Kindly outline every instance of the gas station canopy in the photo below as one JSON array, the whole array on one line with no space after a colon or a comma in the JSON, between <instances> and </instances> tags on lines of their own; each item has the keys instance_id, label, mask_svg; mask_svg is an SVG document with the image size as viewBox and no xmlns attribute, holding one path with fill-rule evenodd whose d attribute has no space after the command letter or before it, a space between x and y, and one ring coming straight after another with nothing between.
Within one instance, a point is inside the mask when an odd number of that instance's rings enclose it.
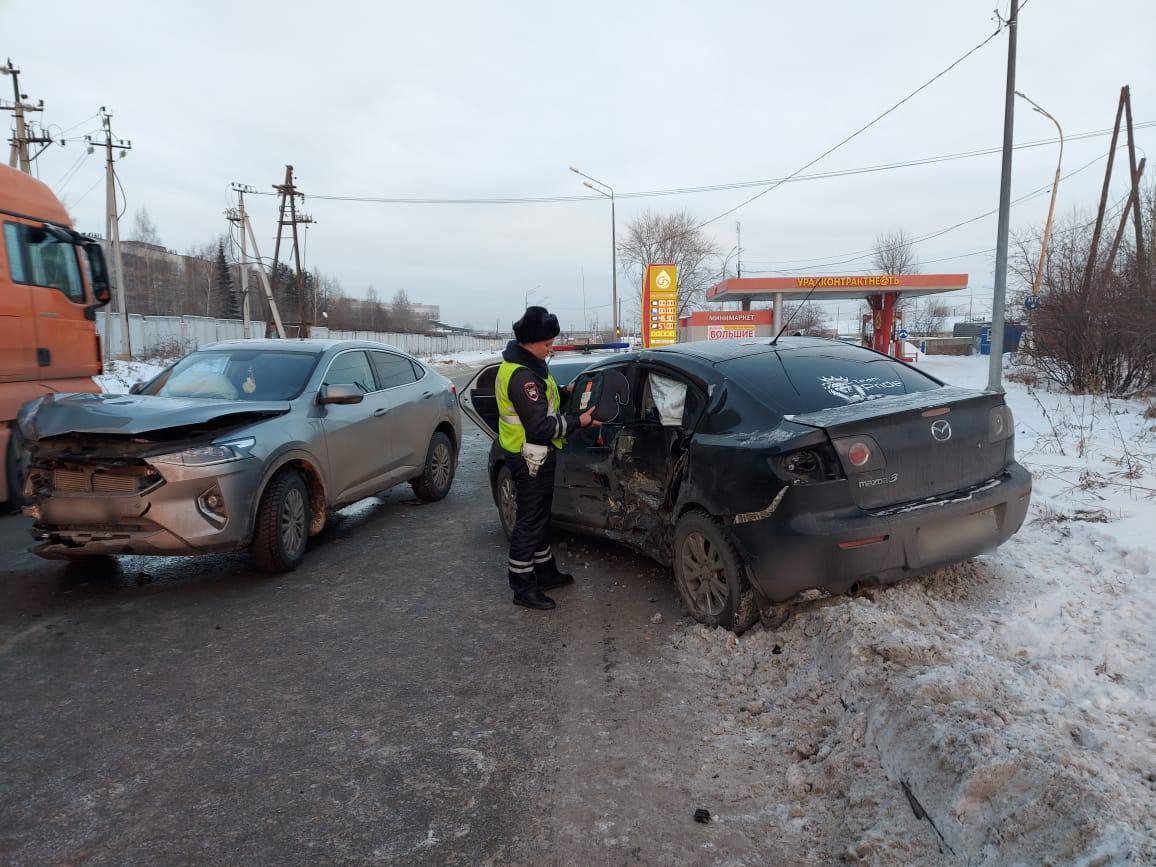
<instances>
[{"instance_id":1,"label":"gas station canopy","mask_svg":"<svg viewBox=\"0 0 1156 867\"><path fill-rule=\"evenodd\" d=\"M708 303L741 302L744 311L749 310L751 300L775 300L774 328L778 330L784 300L801 301L808 298L817 302L850 299L864 299L872 310L870 344L877 351L902 356L895 309L899 296L916 297L968 288L968 274L906 274L902 275L817 276L755 278L736 278L725 280L708 290L705 299Z\"/></svg>"},{"instance_id":2,"label":"gas station canopy","mask_svg":"<svg viewBox=\"0 0 1156 867\"><path fill-rule=\"evenodd\" d=\"M909 274L904 275L814 276L755 278L733 278L725 280L708 290L705 299L708 303L733 302L748 300L773 300L777 295L788 301L802 300L809 294L814 301L864 299L889 293L911 297L966 289L968 285L968 274Z\"/></svg>"}]
</instances>

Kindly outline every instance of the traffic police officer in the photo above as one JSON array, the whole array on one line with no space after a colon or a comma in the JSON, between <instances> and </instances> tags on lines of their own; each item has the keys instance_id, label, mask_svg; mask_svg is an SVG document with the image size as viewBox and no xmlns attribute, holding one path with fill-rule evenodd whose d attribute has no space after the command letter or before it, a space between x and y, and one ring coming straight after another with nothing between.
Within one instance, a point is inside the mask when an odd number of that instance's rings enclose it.
<instances>
[{"instance_id":1,"label":"traffic police officer","mask_svg":"<svg viewBox=\"0 0 1156 867\"><path fill-rule=\"evenodd\" d=\"M564 446L566 436L576 428L601 424L593 418L593 407L580 416L561 412L561 394L545 363L560 329L557 317L541 306L530 306L513 326L515 339L509 342L498 371L495 389L499 415L499 443L505 452L516 490L516 519L509 546L508 577L515 604L538 610L554 609L556 603L543 591L574 582L572 575L560 572L550 546L549 531L555 472L555 450Z\"/></svg>"}]
</instances>

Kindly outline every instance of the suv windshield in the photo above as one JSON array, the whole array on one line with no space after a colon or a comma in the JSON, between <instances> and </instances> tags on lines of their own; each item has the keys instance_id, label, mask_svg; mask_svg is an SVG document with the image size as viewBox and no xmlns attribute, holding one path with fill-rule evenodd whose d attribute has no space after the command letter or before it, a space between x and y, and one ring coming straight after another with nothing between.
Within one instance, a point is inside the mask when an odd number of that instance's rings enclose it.
<instances>
[{"instance_id":1,"label":"suv windshield","mask_svg":"<svg viewBox=\"0 0 1156 867\"><path fill-rule=\"evenodd\" d=\"M238 349L234 350L207 350L190 354L153 380L141 393L152 396L247 401L280 401L294 399L302 392L319 358L315 353L269 350Z\"/></svg>"},{"instance_id":2,"label":"suv windshield","mask_svg":"<svg viewBox=\"0 0 1156 867\"><path fill-rule=\"evenodd\" d=\"M738 358L720 364L719 368L754 394L766 400L781 415L794 415L865 402L888 396L919 392L941 387L939 382L903 363L884 355L854 346L833 346L829 348L804 349L770 352Z\"/></svg>"}]
</instances>

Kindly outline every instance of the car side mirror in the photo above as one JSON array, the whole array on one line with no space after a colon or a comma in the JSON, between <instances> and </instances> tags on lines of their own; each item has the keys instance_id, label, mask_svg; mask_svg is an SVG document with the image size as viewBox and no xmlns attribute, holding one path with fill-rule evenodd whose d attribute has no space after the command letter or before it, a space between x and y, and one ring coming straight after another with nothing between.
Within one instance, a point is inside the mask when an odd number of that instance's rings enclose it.
<instances>
[{"instance_id":1,"label":"car side mirror","mask_svg":"<svg viewBox=\"0 0 1156 867\"><path fill-rule=\"evenodd\" d=\"M89 261L94 303L94 308L104 307L110 302L112 294L112 288L103 251L98 242L92 239L84 238L82 244Z\"/></svg>"},{"instance_id":2,"label":"car side mirror","mask_svg":"<svg viewBox=\"0 0 1156 867\"><path fill-rule=\"evenodd\" d=\"M333 404L342 405L360 404L364 398L364 394L357 386L340 384L322 386L318 393L317 402L320 406Z\"/></svg>"},{"instance_id":3,"label":"car side mirror","mask_svg":"<svg viewBox=\"0 0 1156 867\"><path fill-rule=\"evenodd\" d=\"M141 394L144 390L146 384L143 382L137 382L131 386L129 390L129 395L136 395Z\"/></svg>"}]
</instances>

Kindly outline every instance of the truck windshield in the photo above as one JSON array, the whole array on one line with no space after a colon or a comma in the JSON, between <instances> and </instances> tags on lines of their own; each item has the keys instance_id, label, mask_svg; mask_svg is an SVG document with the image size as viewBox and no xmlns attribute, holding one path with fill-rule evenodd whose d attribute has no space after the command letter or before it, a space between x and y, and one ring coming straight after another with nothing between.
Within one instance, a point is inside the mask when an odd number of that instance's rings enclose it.
<instances>
[{"instance_id":1,"label":"truck windshield","mask_svg":"<svg viewBox=\"0 0 1156 867\"><path fill-rule=\"evenodd\" d=\"M294 399L302 393L317 363L318 355L314 353L272 350L237 349L233 350L209 350L192 353L167 370L142 390L142 394L164 397L249 401L280 401Z\"/></svg>"}]
</instances>

